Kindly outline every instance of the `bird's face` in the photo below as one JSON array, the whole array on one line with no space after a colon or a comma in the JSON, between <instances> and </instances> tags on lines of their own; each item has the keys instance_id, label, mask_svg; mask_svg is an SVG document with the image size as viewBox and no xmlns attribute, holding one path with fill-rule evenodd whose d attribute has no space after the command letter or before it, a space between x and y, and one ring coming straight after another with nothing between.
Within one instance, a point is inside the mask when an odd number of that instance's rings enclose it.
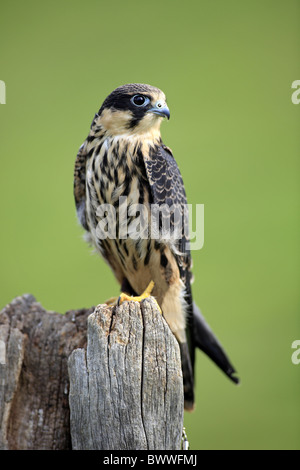
<instances>
[{"instance_id":1,"label":"bird's face","mask_svg":"<svg viewBox=\"0 0 300 470\"><path fill-rule=\"evenodd\" d=\"M106 130L111 136L126 135L159 134L160 125L163 118L169 119L170 115L169 109L166 103L166 98L163 92L157 88L148 85L140 84L128 84L120 87L113 91L105 100L99 112L99 117L97 124Z\"/></svg>"}]
</instances>

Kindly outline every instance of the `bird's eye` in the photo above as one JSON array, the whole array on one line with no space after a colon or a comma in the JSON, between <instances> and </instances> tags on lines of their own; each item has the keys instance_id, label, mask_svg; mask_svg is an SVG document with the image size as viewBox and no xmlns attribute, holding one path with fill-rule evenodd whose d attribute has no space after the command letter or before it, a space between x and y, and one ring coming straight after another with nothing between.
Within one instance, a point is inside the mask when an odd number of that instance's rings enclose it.
<instances>
[{"instance_id":1,"label":"bird's eye","mask_svg":"<svg viewBox=\"0 0 300 470\"><path fill-rule=\"evenodd\" d=\"M133 103L135 105L139 107L145 106L145 105L149 103L149 99L146 97L142 95L134 95L131 100Z\"/></svg>"}]
</instances>

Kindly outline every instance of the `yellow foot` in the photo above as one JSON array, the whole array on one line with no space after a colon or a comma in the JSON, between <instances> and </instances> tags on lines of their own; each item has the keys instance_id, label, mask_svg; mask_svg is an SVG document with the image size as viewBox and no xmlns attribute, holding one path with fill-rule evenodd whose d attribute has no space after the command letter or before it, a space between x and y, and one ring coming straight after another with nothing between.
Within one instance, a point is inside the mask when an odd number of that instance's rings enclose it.
<instances>
[{"instance_id":1,"label":"yellow foot","mask_svg":"<svg viewBox=\"0 0 300 470\"><path fill-rule=\"evenodd\" d=\"M131 296L127 294L123 293L121 293L119 297L113 297L109 299L105 302L107 305L112 306L120 305L125 301L133 301L140 302L146 298L150 297L152 291L154 287L154 283L155 282L151 281L143 293L139 296ZM160 308L158 303L157 303L156 299L154 299L161 314L162 314L161 308Z\"/></svg>"},{"instance_id":2,"label":"yellow foot","mask_svg":"<svg viewBox=\"0 0 300 470\"><path fill-rule=\"evenodd\" d=\"M140 302L144 299L149 297L150 296L154 286L154 282L152 281L151 281L143 293L139 296L130 296L124 293L121 293L120 298L119 296L118 303L119 305L123 303L125 301L135 301Z\"/></svg>"},{"instance_id":3,"label":"yellow foot","mask_svg":"<svg viewBox=\"0 0 300 470\"><path fill-rule=\"evenodd\" d=\"M135 301L140 302L145 299L149 297L150 297L152 291L154 287L154 283L155 282L151 281L143 293L139 296L130 296L122 292L118 300L118 305L122 304L125 301ZM155 301L160 312L162 314L161 308L155 298L154 297L154 301Z\"/></svg>"}]
</instances>

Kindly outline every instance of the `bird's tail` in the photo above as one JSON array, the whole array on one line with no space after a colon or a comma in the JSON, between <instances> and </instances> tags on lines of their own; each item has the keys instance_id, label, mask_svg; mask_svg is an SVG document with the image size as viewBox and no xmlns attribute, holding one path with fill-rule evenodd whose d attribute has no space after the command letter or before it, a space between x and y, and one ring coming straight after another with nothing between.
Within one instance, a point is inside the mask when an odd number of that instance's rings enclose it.
<instances>
[{"instance_id":1,"label":"bird's tail","mask_svg":"<svg viewBox=\"0 0 300 470\"><path fill-rule=\"evenodd\" d=\"M194 346L202 350L234 383L238 384L240 381L238 377L235 376L236 372L223 348L219 342L204 318L194 301L193 303L193 334Z\"/></svg>"}]
</instances>

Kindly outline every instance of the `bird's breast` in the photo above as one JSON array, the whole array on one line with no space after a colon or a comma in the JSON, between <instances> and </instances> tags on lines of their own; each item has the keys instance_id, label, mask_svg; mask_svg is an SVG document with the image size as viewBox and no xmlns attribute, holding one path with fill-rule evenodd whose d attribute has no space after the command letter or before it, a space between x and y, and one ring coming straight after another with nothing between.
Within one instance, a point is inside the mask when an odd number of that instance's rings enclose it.
<instances>
[{"instance_id":1,"label":"bird's breast","mask_svg":"<svg viewBox=\"0 0 300 470\"><path fill-rule=\"evenodd\" d=\"M98 250L112 264L111 260L121 265L122 269L138 271L148 261L151 242L149 231L149 224L151 195L149 183L146 177L144 163L139 146L118 140L114 142L105 141L95 149L87 163L86 194L87 220L92 241Z\"/></svg>"}]
</instances>

